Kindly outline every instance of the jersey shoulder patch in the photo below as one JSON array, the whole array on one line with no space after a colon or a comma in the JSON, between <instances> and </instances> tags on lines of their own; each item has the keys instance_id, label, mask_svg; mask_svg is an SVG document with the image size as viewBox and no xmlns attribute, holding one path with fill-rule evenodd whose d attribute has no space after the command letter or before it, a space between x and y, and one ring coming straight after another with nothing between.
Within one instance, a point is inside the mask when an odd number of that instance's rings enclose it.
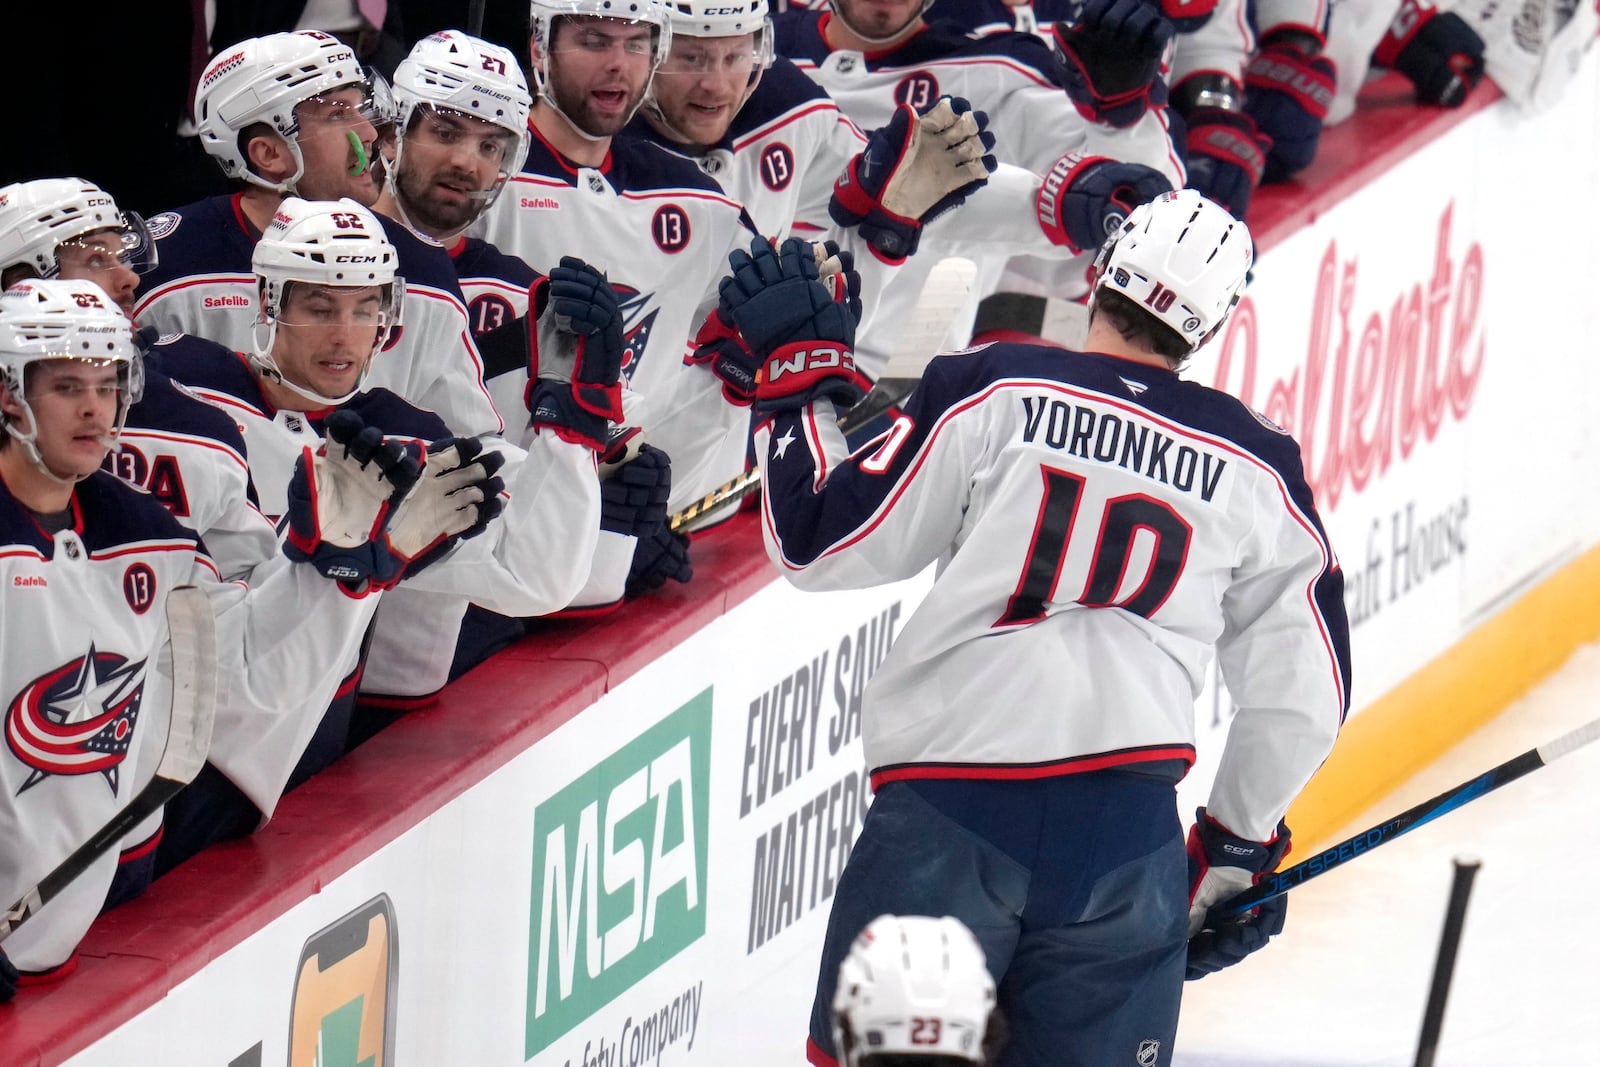
<instances>
[{"instance_id":1,"label":"jersey shoulder patch","mask_svg":"<svg viewBox=\"0 0 1600 1067\"><path fill-rule=\"evenodd\" d=\"M146 221L146 225L152 239L159 240L169 235L176 230L182 221L182 216L178 212L168 211L156 215Z\"/></svg>"}]
</instances>

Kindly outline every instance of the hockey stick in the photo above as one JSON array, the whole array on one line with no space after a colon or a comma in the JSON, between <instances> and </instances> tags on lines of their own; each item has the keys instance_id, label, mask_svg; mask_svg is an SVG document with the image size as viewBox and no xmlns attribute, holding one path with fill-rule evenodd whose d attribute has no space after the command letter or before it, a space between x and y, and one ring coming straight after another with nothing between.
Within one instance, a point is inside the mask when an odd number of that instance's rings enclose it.
<instances>
[{"instance_id":1,"label":"hockey stick","mask_svg":"<svg viewBox=\"0 0 1600 1067\"><path fill-rule=\"evenodd\" d=\"M200 772L209 750L216 702L217 673L214 622L208 596L196 586L182 586L168 594L166 609L173 659L173 692L170 725L164 748L153 778L127 805L0 916L0 942L52 900L96 860L163 805Z\"/></svg>"},{"instance_id":2,"label":"hockey stick","mask_svg":"<svg viewBox=\"0 0 1600 1067\"><path fill-rule=\"evenodd\" d=\"M1481 774L1376 825L1358 833L1304 861L1267 877L1251 888L1212 907L1207 913L1206 926L1241 914L1367 852L1550 763L1600 738L1600 719L1596 719L1565 734L1517 756Z\"/></svg>"},{"instance_id":3,"label":"hockey stick","mask_svg":"<svg viewBox=\"0 0 1600 1067\"><path fill-rule=\"evenodd\" d=\"M482 24L484 16L485 0L470 0L468 8L467 27L467 32L471 37L482 37Z\"/></svg>"},{"instance_id":4,"label":"hockey stick","mask_svg":"<svg viewBox=\"0 0 1600 1067\"><path fill-rule=\"evenodd\" d=\"M904 400L917 386L928 363L943 347L944 339L971 290L977 267L969 258L950 256L937 263L925 281L907 328L889 357L883 374L866 395L839 418L839 428L848 435ZM710 510L754 492L760 486L760 470L752 467L670 517L669 528L675 532Z\"/></svg>"}]
</instances>

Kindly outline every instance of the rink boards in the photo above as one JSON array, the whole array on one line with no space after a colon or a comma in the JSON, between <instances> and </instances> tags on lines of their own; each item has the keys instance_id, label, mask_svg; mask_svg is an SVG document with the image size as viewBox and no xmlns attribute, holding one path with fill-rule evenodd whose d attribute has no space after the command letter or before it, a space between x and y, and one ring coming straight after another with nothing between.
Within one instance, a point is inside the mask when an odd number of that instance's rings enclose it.
<instances>
[{"instance_id":1,"label":"rink boards","mask_svg":"<svg viewBox=\"0 0 1600 1067\"><path fill-rule=\"evenodd\" d=\"M343 1064L799 1063L817 947L836 875L868 800L858 742L860 687L926 589L927 577L864 593L805 596L774 580L746 515L696 542L697 582L598 622L543 635L508 652L287 799L262 835L204 856L95 926L75 977L0 1014L0 1062L11 1064ZM1239 312L1190 373L1234 392L1302 441L1309 476L1346 574L1356 673L1352 714L1339 750L1290 816L1300 843L1327 837L1366 802L1477 725L1599 629L1594 461L1597 222L1583 195L1552 204L1551 189L1597 190L1595 65L1551 113L1525 117L1487 93L1465 113L1428 116L1398 106L1403 88L1377 82L1362 120L1334 131L1303 187L1261 193L1255 229L1265 250ZM1197 704L1200 763L1182 788L1186 805L1202 801L1228 720L1226 693L1211 686ZM1361 168L1334 164L1340 150L1369 155Z\"/></svg>"}]
</instances>

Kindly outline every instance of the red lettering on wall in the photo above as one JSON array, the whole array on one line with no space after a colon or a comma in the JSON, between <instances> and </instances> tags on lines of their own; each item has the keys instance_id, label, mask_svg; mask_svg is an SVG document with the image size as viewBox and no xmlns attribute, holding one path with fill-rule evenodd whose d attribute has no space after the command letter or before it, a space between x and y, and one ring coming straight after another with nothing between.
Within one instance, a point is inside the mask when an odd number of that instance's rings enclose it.
<instances>
[{"instance_id":1,"label":"red lettering on wall","mask_svg":"<svg viewBox=\"0 0 1600 1067\"><path fill-rule=\"evenodd\" d=\"M1451 254L1452 203L1439 219L1431 279L1418 282L1392 300L1386 319L1376 309L1356 328L1359 264L1356 258L1340 263L1336 243L1330 240L1317 269L1304 362L1286 376L1266 384L1264 400L1256 398L1259 316L1248 294L1237 308L1220 343L1215 385L1233 393L1294 435L1300 445L1307 477L1321 509L1332 510L1346 490L1357 493L1396 461L1405 462L1420 442L1434 440L1447 417L1462 421L1470 411L1486 352L1480 317L1484 269L1482 247L1473 241L1457 262Z\"/></svg>"}]
</instances>

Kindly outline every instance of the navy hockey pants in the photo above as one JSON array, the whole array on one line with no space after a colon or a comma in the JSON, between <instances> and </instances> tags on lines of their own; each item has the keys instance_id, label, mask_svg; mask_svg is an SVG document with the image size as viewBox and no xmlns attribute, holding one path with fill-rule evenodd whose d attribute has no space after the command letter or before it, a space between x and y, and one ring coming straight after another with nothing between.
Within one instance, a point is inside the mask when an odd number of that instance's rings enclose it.
<instances>
[{"instance_id":1,"label":"navy hockey pants","mask_svg":"<svg viewBox=\"0 0 1600 1067\"><path fill-rule=\"evenodd\" d=\"M811 1039L832 1056L831 1009L839 965L859 931L880 914L954 915L971 928L984 948L1010 1034L999 1062L1006 1067L1104 1067L1115 1064L1163 1067L1170 1063L1184 977L1187 937L1187 865L1172 781L1128 771L1101 771L1028 781L913 781L889 783L878 791L835 891L811 1019Z\"/></svg>"}]
</instances>

